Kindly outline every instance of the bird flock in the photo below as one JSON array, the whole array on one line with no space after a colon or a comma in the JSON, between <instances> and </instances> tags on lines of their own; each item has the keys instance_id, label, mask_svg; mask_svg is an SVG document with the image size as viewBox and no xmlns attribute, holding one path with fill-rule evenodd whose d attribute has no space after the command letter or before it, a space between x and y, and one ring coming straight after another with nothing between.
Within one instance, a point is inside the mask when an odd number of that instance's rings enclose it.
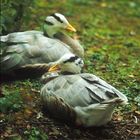
<instances>
[{"instance_id":1,"label":"bird flock","mask_svg":"<svg viewBox=\"0 0 140 140\"><path fill-rule=\"evenodd\" d=\"M28 77L36 71L41 75L41 82L45 84L41 89L40 93L40 97L42 101L44 107L51 116L64 122L68 122L77 126L82 126L86 127L97 126L105 125L111 120L113 112L116 106L121 105L127 104L128 101L126 96L115 88L106 82L95 75L88 73L82 73L83 68L84 64L83 57L84 59L84 50L79 41L72 38L61 31L66 30L76 32L76 30L68 21L65 16L59 13L54 13L54 14L47 16L45 20L44 19L43 31L34 31L36 30L21 32L17 32L6 35L0 37L0 40L4 45L1 50L0 59L0 68L1 66L0 75L8 75L21 76L28 71L29 71Z\"/></svg>"}]
</instances>

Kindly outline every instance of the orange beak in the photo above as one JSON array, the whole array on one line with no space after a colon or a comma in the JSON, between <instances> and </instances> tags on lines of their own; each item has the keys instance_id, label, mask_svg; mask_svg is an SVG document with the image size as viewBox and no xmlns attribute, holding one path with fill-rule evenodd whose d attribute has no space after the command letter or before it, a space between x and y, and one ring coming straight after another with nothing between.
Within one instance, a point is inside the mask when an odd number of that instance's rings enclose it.
<instances>
[{"instance_id":1,"label":"orange beak","mask_svg":"<svg viewBox=\"0 0 140 140\"><path fill-rule=\"evenodd\" d=\"M60 66L58 64L54 64L56 65L51 66L48 71L48 72L52 72L55 71L60 70Z\"/></svg>"},{"instance_id":2,"label":"orange beak","mask_svg":"<svg viewBox=\"0 0 140 140\"><path fill-rule=\"evenodd\" d=\"M70 24L68 24L66 28L68 30L74 32L76 32L76 29Z\"/></svg>"}]
</instances>

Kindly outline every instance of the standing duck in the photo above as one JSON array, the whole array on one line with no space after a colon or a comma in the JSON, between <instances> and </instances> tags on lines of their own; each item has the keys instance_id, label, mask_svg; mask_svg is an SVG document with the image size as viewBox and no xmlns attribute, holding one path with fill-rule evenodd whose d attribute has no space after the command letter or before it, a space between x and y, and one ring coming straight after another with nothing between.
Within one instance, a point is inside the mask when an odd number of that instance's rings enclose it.
<instances>
[{"instance_id":1,"label":"standing duck","mask_svg":"<svg viewBox=\"0 0 140 140\"><path fill-rule=\"evenodd\" d=\"M67 55L67 54L62 57L61 61L60 61L56 63L50 68L48 73L44 74L42 77L43 82L46 84L42 87L40 96L43 102L44 108L53 116L58 119L75 124L75 125L87 127L94 126L99 126L104 125L110 121L111 119L114 108L118 105L125 104L127 103L127 97L115 88L103 80L96 76L92 74L88 73L80 73L84 64L82 59L72 54Z\"/></svg>"},{"instance_id":2,"label":"standing duck","mask_svg":"<svg viewBox=\"0 0 140 140\"><path fill-rule=\"evenodd\" d=\"M23 66L25 71L26 69L26 65L30 65L38 63L45 63L52 62L57 60L63 55L66 53L74 53L80 57L84 57L84 51L82 47L78 41L73 39L67 35L61 32L61 30L65 29L74 32L76 32L76 30L61 13L55 13L51 15L46 17L45 22L44 20L43 32L33 30L31 31L11 33L7 35L3 36L0 37L0 41L7 45L6 46L2 48L0 56L0 66L1 68L0 73L7 73L18 69L22 69Z\"/></svg>"}]
</instances>

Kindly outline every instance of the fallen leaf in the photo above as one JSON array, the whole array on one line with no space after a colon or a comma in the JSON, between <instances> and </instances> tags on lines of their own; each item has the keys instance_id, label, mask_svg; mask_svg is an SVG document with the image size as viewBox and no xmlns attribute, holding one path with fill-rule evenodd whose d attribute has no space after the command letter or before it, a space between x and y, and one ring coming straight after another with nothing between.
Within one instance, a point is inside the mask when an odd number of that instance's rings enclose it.
<instances>
[{"instance_id":1,"label":"fallen leaf","mask_svg":"<svg viewBox=\"0 0 140 140\"><path fill-rule=\"evenodd\" d=\"M37 115L36 119L37 118L38 119L43 118L43 113L42 112L38 112Z\"/></svg>"},{"instance_id":2,"label":"fallen leaf","mask_svg":"<svg viewBox=\"0 0 140 140\"><path fill-rule=\"evenodd\" d=\"M135 114L140 115L140 111L135 111Z\"/></svg>"},{"instance_id":3,"label":"fallen leaf","mask_svg":"<svg viewBox=\"0 0 140 140\"><path fill-rule=\"evenodd\" d=\"M136 35L136 32L132 31L131 30L129 34L132 36Z\"/></svg>"},{"instance_id":4,"label":"fallen leaf","mask_svg":"<svg viewBox=\"0 0 140 140\"><path fill-rule=\"evenodd\" d=\"M25 116L28 117L32 116L33 112L30 108L25 108L24 113Z\"/></svg>"},{"instance_id":5,"label":"fallen leaf","mask_svg":"<svg viewBox=\"0 0 140 140\"><path fill-rule=\"evenodd\" d=\"M29 129L31 128L31 125L29 124L27 124L26 128Z\"/></svg>"},{"instance_id":6,"label":"fallen leaf","mask_svg":"<svg viewBox=\"0 0 140 140\"><path fill-rule=\"evenodd\" d=\"M131 74L129 75L128 76L128 77L133 78L135 77L133 76L135 75Z\"/></svg>"},{"instance_id":7,"label":"fallen leaf","mask_svg":"<svg viewBox=\"0 0 140 140\"><path fill-rule=\"evenodd\" d=\"M131 133L135 135L140 135L140 131L138 130L136 130Z\"/></svg>"},{"instance_id":8,"label":"fallen leaf","mask_svg":"<svg viewBox=\"0 0 140 140\"><path fill-rule=\"evenodd\" d=\"M12 130L12 128L11 127L7 127L6 129L6 133L9 134L11 134Z\"/></svg>"},{"instance_id":9,"label":"fallen leaf","mask_svg":"<svg viewBox=\"0 0 140 140\"><path fill-rule=\"evenodd\" d=\"M35 89L31 89L32 92L36 93L40 93L40 91Z\"/></svg>"},{"instance_id":10,"label":"fallen leaf","mask_svg":"<svg viewBox=\"0 0 140 140\"><path fill-rule=\"evenodd\" d=\"M23 118L23 114L20 112L16 112L14 117L16 121L17 120L22 120Z\"/></svg>"},{"instance_id":11,"label":"fallen leaf","mask_svg":"<svg viewBox=\"0 0 140 140\"><path fill-rule=\"evenodd\" d=\"M49 135L59 135L60 133L56 128L52 128L52 132L49 133Z\"/></svg>"},{"instance_id":12,"label":"fallen leaf","mask_svg":"<svg viewBox=\"0 0 140 140\"><path fill-rule=\"evenodd\" d=\"M103 7L107 7L107 3L103 2L102 2L100 6Z\"/></svg>"},{"instance_id":13,"label":"fallen leaf","mask_svg":"<svg viewBox=\"0 0 140 140\"><path fill-rule=\"evenodd\" d=\"M31 102L33 99L33 97L29 94L22 94L23 99L27 102Z\"/></svg>"}]
</instances>

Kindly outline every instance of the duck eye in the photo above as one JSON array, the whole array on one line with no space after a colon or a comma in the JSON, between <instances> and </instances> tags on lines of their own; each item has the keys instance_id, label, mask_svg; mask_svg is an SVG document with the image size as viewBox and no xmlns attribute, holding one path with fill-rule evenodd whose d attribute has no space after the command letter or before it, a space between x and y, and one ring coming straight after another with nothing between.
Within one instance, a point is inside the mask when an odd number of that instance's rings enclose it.
<instances>
[{"instance_id":1,"label":"duck eye","mask_svg":"<svg viewBox=\"0 0 140 140\"><path fill-rule=\"evenodd\" d=\"M80 60L79 62L78 60L78 64L82 64L84 63Z\"/></svg>"}]
</instances>

